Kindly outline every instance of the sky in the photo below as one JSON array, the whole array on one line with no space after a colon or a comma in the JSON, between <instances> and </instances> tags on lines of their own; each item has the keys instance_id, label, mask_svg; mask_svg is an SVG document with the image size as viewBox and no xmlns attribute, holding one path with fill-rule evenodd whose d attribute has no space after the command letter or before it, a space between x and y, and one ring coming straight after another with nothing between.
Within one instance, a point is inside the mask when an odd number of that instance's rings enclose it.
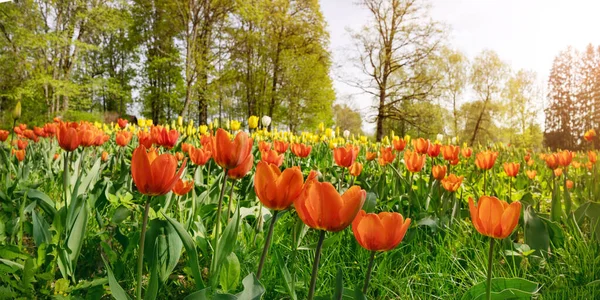
<instances>
[{"instance_id":1,"label":"sky","mask_svg":"<svg viewBox=\"0 0 600 300\"><path fill-rule=\"evenodd\" d=\"M531 70L537 73L539 83L542 88L546 87L547 78L555 56L569 45L582 50L590 43L596 46L600 45L600 0L430 0L431 8L430 14L433 20L445 23L450 29L448 41L451 47L462 51L471 59L484 49L494 50L513 70L524 69ZM368 23L370 16L367 10L356 5L354 0L320 0L322 9L330 35L330 43L334 64L332 70L338 102L351 101L364 117L372 116L372 98L347 85L339 75L355 71L347 60L353 49L348 29L359 29ZM374 124L365 122L362 129L370 133L374 131ZM544 120L541 114L538 119Z\"/></svg>"}]
</instances>

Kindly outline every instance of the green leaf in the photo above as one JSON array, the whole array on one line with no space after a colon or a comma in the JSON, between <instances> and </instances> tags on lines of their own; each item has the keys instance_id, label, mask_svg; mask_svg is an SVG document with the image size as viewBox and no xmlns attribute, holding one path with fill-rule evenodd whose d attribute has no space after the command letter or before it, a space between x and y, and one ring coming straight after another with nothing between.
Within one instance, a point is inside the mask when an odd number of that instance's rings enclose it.
<instances>
[{"instance_id":1,"label":"green leaf","mask_svg":"<svg viewBox=\"0 0 600 300\"><path fill-rule=\"evenodd\" d=\"M343 294L344 289L343 284L344 284L343 279L343 271L341 267L338 267L335 283L335 285L333 299L341 299Z\"/></svg>"},{"instance_id":2,"label":"green leaf","mask_svg":"<svg viewBox=\"0 0 600 300\"><path fill-rule=\"evenodd\" d=\"M119 224L129 217L131 214L131 210L126 207L122 205L115 210L115 212L111 218L111 222L118 225Z\"/></svg>"},{"instance_id":3,"label":"green leaf","mask_svg":"<svg viewBox=\"0 0 600 300\"><path fill-rule=\"evenodd\" d=\"M362 210L364 210L368 213L373 213L375 210L377 203L377 196L376 194L372 192L368 192L367 195L366 199L363 205Z\"/></svg>"},{"instance_id":4,"label":"green leaf","mask_svg":"<svg viewBox=\"0 0 600 300\"><path fill-rule=\"evenodd\" d=\"M43 217L40 217L35 209L32 214L33 232L33 237L35 242L38 247L43 243L49 244L52 240L52 236L49 230L50 226Z\"/></svg>"},{"instance_id":5,"label":"green leaf","mask_svg":"<svg viewBox=\"0 0 600 300\"><path fill-rule=\"evenodd\" d=\"M530 299L538 290L538 284L528 280L520 278L492 278L491 283L492 299ZM474 299L484 299L486 294L486 280L475 285L464 294L462 298L463 300Z\"/></svg>"},{"instance_id":6,"label":"green leaf","mask_svg":"<svg viewBox=\"0 0 600 300\"><path fill-rule=\"evenodd\" d=\"M242 282L244 287L243 291L237 295L237 300L260 300L262 296L265 292L265 289L253 273L251 273L245 277Z\"/></svg>"},{"instance_id":7,"label":"green leaf","mask_svg":"<svg viewBox=\"0 0 600 300\"><path fill-rule=\"evenodd\" d=\"M227 257L232 252L236 242L239 228L240 216L240 210L238 209L234 215L234 216L229 222L223 232L218 244L218 248L216 252L215 261L213 265L216 270L212 270L211 273L218 275L210 277L213 284L218 282L217 278L224 261Z\"/></svg>"},{"instance_id":8,"label":"green leaf","mask_svg":"<svg viewBox=\"0 0 600 300\"><path fill-rule=\"evenodd\" d=\"M533 249L540 251L547 252L550 246L550 238L547 227L546 223L537 215L532 206L528 206L524 212L524 234L525 242Z\"/></svg>"},{"instance_id":9,"label":"green leaf","mask_svg":"<svg viewBox=\"0 0 600 300\"><path fill-rule=\"evenodd\" d=\"M293 300L297 300L297 296L295 292L295 287L290 273L288 268L279 251L274 250L272 253L273 253L275 260L279 270L280 271L283 278L282 279L285 288L288 294Z\"/></svg>"},{"instance_id":10,"label":"green leaf","mask_svg":"<svg viewBox=\"0 0 600 300\"><path fill-rule=\"evenodd\" d=\"M169 225L167 221L157 219L153 219L149 223L148 229L146 233L146 239L148 242L145 246L144 250L149 268L158 267L158 273L162 282L166 281L166 280L176 266L180 257L183 245L175 229Z\"/></svg>"},{"instance_id":11,"label":"green leaf","mask_svg":"<svg viewBox=\"0 0 600 300\"><path fill-rule=\"evenodd\" d=\"M559 185L557 181L556 181L553 176L553 189L552 193L551 210L551 220L554 221L560 221L560 219L562 215L562 204L560 200Z\"/></svg>"},{"instance_id":12,"label":"green leaf","mask_svg":"<svg viewBox=\"0 0 600 300\"><path fill-rule=\"evenodd\" d=\"M184 229L182 225L175 220L166 215L163 212L162 214L169 223L170 226L176 231L184 246L186 250L189 259L188 263L192 271L196 285L196 289L200 290L200 289L204 288L204 284L202 280L202 276L200 271L198 259L198 255L195 244L192 238L188 232Z\"/></svg>"},{"instance_id":13,"label":"green leaf","mask_svg":"<svg viewBox=\"0 0 600 300\"><path fill-rule=\"evenodd\" d=\"M55 204L54 202L49 196L42 192L38 190L34 189L30 189L28 190L27 191L27 197L30 199L35 199L40 207L46 212L51 219L53 219L55 214L56 214Z\"/></svg>"},{"instance_id":14,"label":"green leaf","mask_svg":"<svg viewBox=\"0 0 600 300\"><path fill-rule=\"evenodd\" d=\"M159 273L159 263L155 263L161 259L159 258L160 246L156 245L152 254L152 260L153 262L150 266L150 279L144 297L145 300L155 300L158 292L159 282L159 278L162 277ZM160 243L158 239L154 243L159 244Z\"/></svg>"},{"instance_id":15,"label":"green leaf","mask_svg":"<svg viewBox=\"0 0 600 300\"><path fill-rule=\"evenodd\" d=\"M130 300L129 296L127 294L115 278L113 273L110 267L104 258L103 256L102 259L106 267L109 280L109 285L112 296L117 300Z\"/></svg>"},{"instance_id":16,"label":"green leaf","mask_svg":"<svg viewBox=\"0 0 600 300\"><path fill-rule=\"evenodd\" d=\"M220 285L224 292L228 292L236 289L238 282L240 278L240 264L238 259L236 255L232 252L226 259L223 264L220 271Z\"/></svg>"}]
</instances>

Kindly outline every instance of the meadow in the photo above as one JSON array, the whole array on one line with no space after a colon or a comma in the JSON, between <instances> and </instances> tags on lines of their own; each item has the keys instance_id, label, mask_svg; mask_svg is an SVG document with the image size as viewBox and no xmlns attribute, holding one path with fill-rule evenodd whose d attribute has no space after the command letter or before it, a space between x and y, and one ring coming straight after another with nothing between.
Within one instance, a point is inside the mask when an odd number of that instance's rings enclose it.
<instances>
[{"instance_id":1,"label":"meadow","mask_svg":"<svg viewBox=\"0 0 600 300\"><path fill-rule=\"evenodd\" d=\"M377 144L365 137L322 126L311 132L268 131L271 119L253 116L243 122L233 121L197 126L182 120L161 126L144 119L133 124L123 119L111 124L55 120L40 127L17 124L11 131L0 130L0 203L0 299L422 299L600 299L600 192L596 149L582 151L529 149L500 144L470 147L455 138L440 136L435 139L389 135ZM591 129L580 138L593 142L596 133Z\"/></svg>"}]
</instances>

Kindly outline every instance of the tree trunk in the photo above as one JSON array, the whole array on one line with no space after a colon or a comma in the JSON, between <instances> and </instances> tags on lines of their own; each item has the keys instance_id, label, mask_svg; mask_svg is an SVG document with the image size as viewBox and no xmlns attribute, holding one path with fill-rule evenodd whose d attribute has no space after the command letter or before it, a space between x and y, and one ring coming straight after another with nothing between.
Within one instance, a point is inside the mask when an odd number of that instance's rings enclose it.
<instances>
[{"instance_id":1,"label":"tree trunk","mask_svg":"<svg viewBox=\"0 0 600 300\"><path fill-rule=\"evenodd\" d=\"M483 104L483 107L479 115L478 119L476 123L472 137L470 141L470 146L474 146L473 145L474 142L480 127L481 122L485 113L486 107L489 100L486 99Z\"/></svg>"}]
</instances>

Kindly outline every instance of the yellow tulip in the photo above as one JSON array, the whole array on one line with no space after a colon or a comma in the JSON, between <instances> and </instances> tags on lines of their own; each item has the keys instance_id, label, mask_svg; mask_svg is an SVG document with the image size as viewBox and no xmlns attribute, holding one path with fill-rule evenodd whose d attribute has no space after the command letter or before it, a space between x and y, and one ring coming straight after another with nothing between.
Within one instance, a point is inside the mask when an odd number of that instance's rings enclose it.
<instances>
[{"instance_id":1,"label":"yellow tulip","mask_svg":"<svg viewBox=\"0 0 600 300\"><path fill-rule=\"evenodd\" d=\"M201 135L203 135L207 133L209 128L208 127L207 125L200 125L198 128L199 131ZM212 130L212 125L211 128Z\"/></svg>"},{"instance_id":2,"label":"yellow tulip","mask_svg":"<svg viewBox=\"0 0 600 300\"><path fill-rule=\"evenodd\" d=\"M259 117L253 115L248 118L248 125L249 129L254 129L258 127Z\"/></svg>"},{"instance_id":3,"label":"yellow tulip","mask_svg":"<svg viewBox=\"0 0 600 300\"><path fill-rule=\"evenodd\" d=\"M14 120L18 120L21 116L22 112L21 101L18 101L13 111L13 113L12 115Z\"/></svg>"}]
</instances>

